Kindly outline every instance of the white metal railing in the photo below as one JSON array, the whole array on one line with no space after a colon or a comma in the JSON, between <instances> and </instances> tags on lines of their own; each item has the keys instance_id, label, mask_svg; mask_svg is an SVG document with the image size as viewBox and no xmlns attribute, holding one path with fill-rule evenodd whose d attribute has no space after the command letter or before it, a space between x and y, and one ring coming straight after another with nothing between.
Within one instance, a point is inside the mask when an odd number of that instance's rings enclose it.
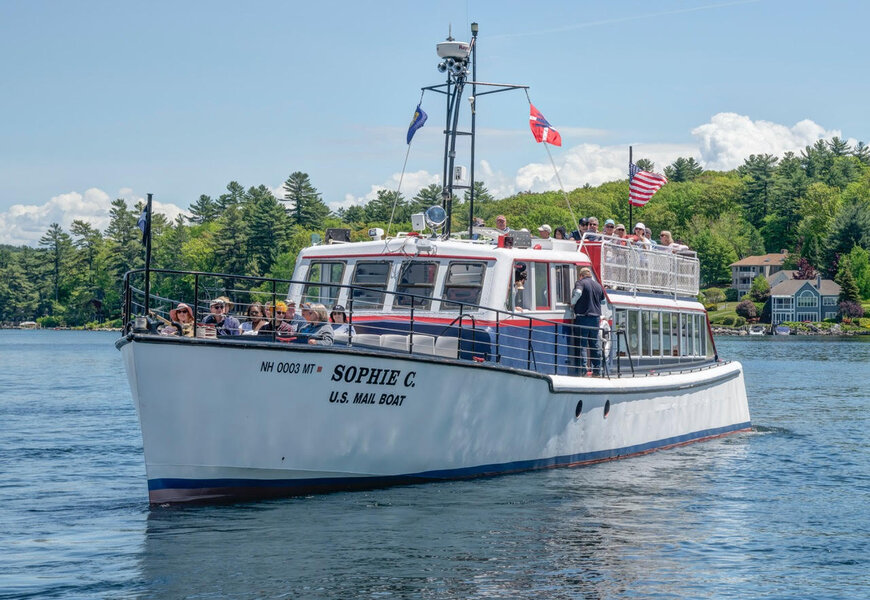
<instances>
[{"instance_id":1,"label":"white metal railing","mask_svg":"<svg viewBox=\"0 0 870 600\"><path fill-rule=\"evenodd\" d=\"M657 292L683 296L696 296L699 292L700 268L696 253L688 250L673 251L662 247L645 248L622 238L600 235L601 249L600 274L603 283L606 287L637 292Z\"/></svg>"}]
</instances>

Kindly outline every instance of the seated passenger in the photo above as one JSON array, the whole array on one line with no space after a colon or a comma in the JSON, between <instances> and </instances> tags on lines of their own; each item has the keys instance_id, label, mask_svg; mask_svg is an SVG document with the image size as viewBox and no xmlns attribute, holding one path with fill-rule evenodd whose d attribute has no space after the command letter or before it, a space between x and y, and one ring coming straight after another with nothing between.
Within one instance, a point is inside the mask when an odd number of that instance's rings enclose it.
<instances>
[{"instance_id":1,"label":"seated passenger","mask_svg":"<svg viewBox=\"0 0 870 600\"><path fill-rule=\"evenodd\" d=\"M262 328L268 324L268 320L266 318L266 314L264 306L258 302L254 302L248 307L247 314L248 320L244 323L241 324L241 335L257 335Z\"/></svg>"},{"instance_id":2,"label":"seated passenger","mask_svg":"<svg viewBox=\"0 0 870 600\"><path fill-rule=\"evenodd\" d=\"M621 240L618 242L622 245L627 245L626 233L626 229L624 224L620 224L616 224L616 226L614 229L614 235Z\"/></svg>"},{"instance_id":3,"label":"seated passenger","mask_svg":"<svg viewBox=\"0 0 870 600\"><path fill-rule=\"evenodd\" d=\"M606 219L604 227L604 233L608 236L613 236L615 233L615 229L616 225L613 219Z\"/></svg>"},{"instance_id":4,"label":"seated passenger","mask_svg":"<svg viewBox=\"0 0 870 600\"><path fill-rule=\"evenodd\" d=\"M563 239L561 240L567 239L567 234L565 226L557 226L553 233L553 238L556 239Z\"/></svg>"},{"instance_id":5,"label":"seated passenger","mask_svg":"<svg viewBox=\"0 0 870 600\"><path fill-rule=\"evenodd\" d=\"M306 320L306 324L296 332L296 337L293 341L293 343L325 346L332 345L334 338L333 328L328 321L328 316L326 308L323 304L315 303L302 303L302 316Z\"/></svg>"},{"instance_id":6,"label":"seated passenger","mask_svg":"<svg viewBox=\"0 0 870 600\"><path fill-rule=\"evenodd\" d=\"M628 239L632 241L636 245L648 250L652 247L650 241L646 237L646 229L644 223L638 222L635 226L633 234L628 236Z\"/></svg>"},{"instance_id":7,"label":"seated passenger","mask_svg":"<svg viewBox=\"0 0 870 600\"><path fill-rule=\"evenodd\" d=\"M552 231L552 228L547 224L542 224L538 229L538 237L542 239L549 239Z\"/></svg>"},{"instance_id":8,"label":"seated passenger","mask_svg":"<svg viewBox=\"0 0 870 600\"><path fill-rule=\"evenodd\" d=\"M518 263L515 268L514 281L514 288L512 298L512 307L515 312L522 312L528 308L525 297L525 290L524 285L527 279L526 266L524 263Z\"/></svg>"},{"instance_id":9,"label":"seated passenger","mask_svg":"<svg viewBox=\"0 0 870 600\"><path fill-rule=\"evenodd\" d=\"M357 335L354 329L347 321L347 315L345 309L342 305L334 305L330 314L330 319L333 323L332 327L336 336L344 336Z\"/></svg>"},{"instance_id":10,"label":"seated passenger","mask_svg":"<svg viewBox=\"0 0 870 600\"><path fill-rule=\"evenodd\" d=\"M588 229L588 220L586 217L582 217L578 223L578 229L573 231L569 236L576 241L580 241Z\"/></svg>"},{"instance_id":11,"label":"seated passenger","mask_svg":"<svg viewBox=\"0 0 870 600\"><path fill-rule=\"evenodd\" d=\"M194 337L194 330L195 320L191 309L186 303L179 303L176 308L169 311L171 322L181 331L181 335L185 337Z\"/></svg>"},{"instance_id":12,"label":"seated passenger","mask_svg":"<svg viewBox=\"0 0 870 600\"><path fill-rule=\"evenodd\" d=\"M240 325L238 320L234 317L227 314L232 305L225 296L217 298L210 303L210 313L203 321L204 325L213 327L219 337L236 335L240 335Z\"/></svg>"}]
</instances>

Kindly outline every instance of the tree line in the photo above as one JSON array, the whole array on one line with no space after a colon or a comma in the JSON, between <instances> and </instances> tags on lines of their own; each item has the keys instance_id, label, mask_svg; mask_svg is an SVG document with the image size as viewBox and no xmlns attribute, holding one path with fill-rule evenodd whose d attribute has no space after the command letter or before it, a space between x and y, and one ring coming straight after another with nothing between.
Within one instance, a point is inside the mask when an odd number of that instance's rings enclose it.
<instances>
[{"instance_id":1,"label":"tree line","mask_svg":"<svg viewBox=\"0 0 870 600\"><path fill-rule=\"evenodd\" d=\"M730 264L745 256L789 250L792 269L801 257L825 276L854 281L860 298L870 299L870 150L863 142L853 146L836 137L782 156L752 155L732 171L706 171L692 158L681 157L663 169L669 181L644 208L633 208L633 217L657 232L665 228L699 254L703 286L730 285ZM152 267L290 279L298 252L329 227L350 228L352 240L366 240L369 227L409 231L411 214L441 202L442 186L433 183L409 199L395 191L381 190L371 202L331 212L307 174L295 171L285 180L280 199L267 186L246 187L232 180L220 196L202 195L189 206L189 216L170 220L156 212L152 219ZM109 224L103 232L78 219L67 231L54 222L40 239L38 248L0 246L0 322L10 323L41 318L43 323L76 326L120 317L124 272L144 265L144 252L136 223L143 206L118 199L111 204ZM574 229L572 215L611 218L628 225L628 179L570 190L566 197L561 191L523 192L496 200L481 182L475 182L475 215L492 225L497 214L505 214L511 227L535 230L542 223ZM467 230L469 192L454 198L453 231ZM170 296L191 292L158 282L158 292ZM653 162L643 158L636 162L644 170L656 170ZM244 287L244 280L231 283Z\"/></svg>"}]
</instances>

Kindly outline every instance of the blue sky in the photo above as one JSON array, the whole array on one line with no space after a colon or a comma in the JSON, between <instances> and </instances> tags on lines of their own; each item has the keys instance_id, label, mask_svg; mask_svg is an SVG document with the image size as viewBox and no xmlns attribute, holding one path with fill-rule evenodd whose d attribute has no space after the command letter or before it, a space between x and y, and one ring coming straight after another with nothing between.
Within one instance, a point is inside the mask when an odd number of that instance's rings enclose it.
<instances>
[{"instance_id":1,"label":"blue sky","mask_svg":"<svg viewBox=\"0 0 870 600\"><path fill-rule=\"evenodd\" d=\"M292 171L305 171L331 207L364 202L382 188L396 189L406 150L404 135L422 86L441 82L435 49L452 23L454 37L467 40L470 21L480 22L478 77L481 81L528 84L532 101L563 136L563 146L551 150L567 189L625 177L628 146L662 168L678 156L694 156L709 168L734 168L750 153L795 151L823 136L869 141L867 49L870 2L751 1L539 2L465 0L429 2L59 2L2 0L0 14L0 243L34 244L53 220L66 227L77 217L104 228L110 200L120 196L132 202L153 191L158 208L173 216L204 194L219 195L230 180L277 189ZM478 103L477 176L499 197L523 190L555 189L557 185L547 154L528 132L528 104L523 92L492 95ZM422 100L431 120L414 139L401 191L408 195L439 178L443 100L429 93Z\"/></svg>"}]
</instances>

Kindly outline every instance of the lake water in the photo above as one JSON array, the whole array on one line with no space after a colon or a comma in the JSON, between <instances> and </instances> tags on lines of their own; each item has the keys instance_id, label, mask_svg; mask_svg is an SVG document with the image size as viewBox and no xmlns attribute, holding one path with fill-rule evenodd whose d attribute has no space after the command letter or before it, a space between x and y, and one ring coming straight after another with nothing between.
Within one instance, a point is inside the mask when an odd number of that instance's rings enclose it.
<instances>
[{"instance_id":1,"label":"lake water","mask_svg":"<svg viewBox=\"0 0 870 600\"><path fill-rule=\"evenodd\" d=\"M326 495L227 506L148 509L140 432L113 333L0 330L0 598L763 598L869 598L870 588L870 338L719 338L720 355L744 362L754 432L599 465L465 481Z\"/></svg>"}]
</instances>

